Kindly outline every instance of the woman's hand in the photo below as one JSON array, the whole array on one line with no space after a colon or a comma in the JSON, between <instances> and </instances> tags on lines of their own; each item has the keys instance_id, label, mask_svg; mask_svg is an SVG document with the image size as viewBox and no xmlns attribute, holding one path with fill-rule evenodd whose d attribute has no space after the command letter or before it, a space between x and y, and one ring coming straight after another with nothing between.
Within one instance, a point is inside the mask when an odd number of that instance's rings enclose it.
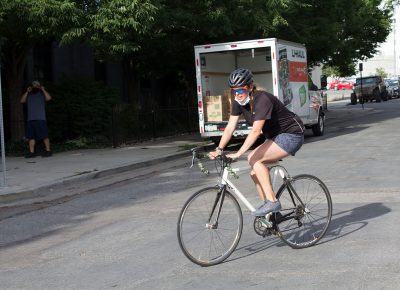
<instances>
[{"instance_id":1,"label":"woman's hand","mask_svg":"<svg viewBox=\"0 0 400 290\"><path fill-rule=\"evenodd\" d=\"M209 158L213 160L217 158L221 153L221 151L217 150L213 151L209 153Z\"/></svg>"},{"instance_id":2,"label":"woman's hand","mask_svg":"<svg viewBox=\"0 0 400 290\"><path fill-rule=\"evenodd\" d=\"M229 158L234 159L232 160L238 159L241 155L237 152L229 154L225 155Z\"/></svg>"}]
</instances>

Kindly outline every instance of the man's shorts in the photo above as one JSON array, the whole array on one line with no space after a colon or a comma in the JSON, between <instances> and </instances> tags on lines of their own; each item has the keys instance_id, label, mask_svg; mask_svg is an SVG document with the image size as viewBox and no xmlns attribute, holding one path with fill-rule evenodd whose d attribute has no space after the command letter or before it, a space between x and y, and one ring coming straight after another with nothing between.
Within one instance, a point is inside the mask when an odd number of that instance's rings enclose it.
<instances>
[{"instance_id":1,"label":"man's shorts","mask_svg":"<svg viewBox=\"0 0 400 290\"><path fill-rule=\"evenodd\" d=\"M27 122L26 134L26 138L30 140L34 139L37 140L48 138L48 130L47 125L45 120L35 120L31 121Z\"/></svg>"},{"instance_id":2,"label":"man's shorts","mask_svg":"<svg viewBox=\"0 0 400 290\"><path fill-rule=\"evenodd\" d=\"M304 142L304 135L302 134L281 133L271 139L280 147L288 153L293 156L294 156L297 151L301 148Z\"/></svg>"}]
</instances>

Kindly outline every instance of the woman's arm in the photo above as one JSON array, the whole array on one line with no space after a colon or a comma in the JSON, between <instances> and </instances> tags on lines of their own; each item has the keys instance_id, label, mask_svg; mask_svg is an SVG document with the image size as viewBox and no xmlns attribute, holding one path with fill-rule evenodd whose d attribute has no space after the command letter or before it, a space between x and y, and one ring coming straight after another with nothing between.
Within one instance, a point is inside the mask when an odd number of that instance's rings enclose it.
<instances>
[{"instance_id":1,"label":"woman's arm","mask_svg":"<svg viewBox=\"0 0 400 290\"><path fill-rule=\"evenodd\" d=\"M231 115L229 119L228 123L220 140L220 141L216 151L210 152L210 156L211 158L215 158L221 153L220 151L224 149L226 147L230 140L232 135L236 128L239 118L239 116L233 116Z\"/></svg>"},{"instance_id":2,"label":"woman's arm","mask_svg":"<svg viewBox=\"0 0 400 290\"><path fill-rule=\"evenodd\" d=\"M230 117L227 125L222 136L218 146L220 149L224 149L226 147L230 140L232 135L236 128L239 118L239 116L233 116L231 115Z\"/></svg>"},{"instance_id":3,"label":"woman's arm","mask_svg":"<svg viewBox=\"0 0 400 290\"><path fill-rule=\"evenodd\" d=\"M229 157L234 158L238 158L246 152L256 141L262 133L262 129L265 123L265 120L259 120L253 122L253 126L249 134L245 140L245 141L241 147L238 152L229 155Z\"/></svg>"}]
</instances>

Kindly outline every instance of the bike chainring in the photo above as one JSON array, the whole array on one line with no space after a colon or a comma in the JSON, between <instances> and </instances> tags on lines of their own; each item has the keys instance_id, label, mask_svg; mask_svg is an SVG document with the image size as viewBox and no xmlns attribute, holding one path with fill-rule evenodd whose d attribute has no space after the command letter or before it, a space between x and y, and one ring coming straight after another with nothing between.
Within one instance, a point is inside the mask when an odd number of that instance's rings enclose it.
<instances>
[{"instance_id":1,"label":"bike chainring","mask_svg":"<svg viewBox=\"0 0 400 290\"><path fill-rule=\"evenodd\" d=\"M259 235L263 237L268 236L266 235L271 235L273 232L272 222L270 222L266 221L264 217L256 217L253 224L255 232Z\"/></svg>"}]
</instances>

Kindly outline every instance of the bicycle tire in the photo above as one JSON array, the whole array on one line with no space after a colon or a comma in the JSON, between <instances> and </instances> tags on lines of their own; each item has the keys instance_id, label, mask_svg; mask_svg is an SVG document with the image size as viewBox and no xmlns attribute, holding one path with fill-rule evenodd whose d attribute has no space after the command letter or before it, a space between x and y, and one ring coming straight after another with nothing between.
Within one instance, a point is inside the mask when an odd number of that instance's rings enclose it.
<instances>
[{"instance_id":1,"label":"bicycle tire","mask_svg":"<svg viewBox=\"0 0 400 290\"><path fill-rule=\"evenodd\" d=\"M283 184L277 193L277 197L280 201L283 209L275 215L275 221L278 236L287 244L293 248L306 248L315 244L325 235L330 223L332 215L332 201L329 191L323 182L314 176L306 174L294 176L290 181L296 192L305 205L304 208L300 203L297 197L291 198L287 184Z\"/></svg>"},{"instance_id":2,"label":"bicycle tire","mask_svg":"<svg viewBox=\"0 0 400 290\"><path fill-rule=\"evenodd\" d=\"M222 207L216 228L210 228L208 221L218 192L222 190L218 187L208 187L198 191L189 198L184 205L179 215L177 230L177 234L180 247L183 252L188 259L197 264L203 266L209 266L219 264L231 255L236 248L242 234L243 222L242 212L239 204L236 199L230 192L226 191ZM218 206L214 211L211 221L214 219L218 210Z\"/></svg>"}]
</instances>

